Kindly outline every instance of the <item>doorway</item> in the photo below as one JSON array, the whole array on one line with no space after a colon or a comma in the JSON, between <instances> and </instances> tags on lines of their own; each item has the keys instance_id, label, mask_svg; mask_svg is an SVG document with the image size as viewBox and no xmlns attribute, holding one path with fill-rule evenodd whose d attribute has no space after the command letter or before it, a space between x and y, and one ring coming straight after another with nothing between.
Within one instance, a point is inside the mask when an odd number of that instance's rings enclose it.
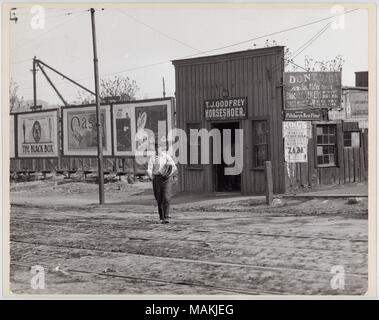
<instances>
[{"instance_id":1,"label":"doorway","mask_svg":"<svg viewBox=\"0 0 379 320\"><path fill-rule=\"evenodd\" d=\"M225 168L234 166L234 164L228 165L224 162L223 151L224 153L223 129L231 129L231 156L234 157L235 155L235 135L236 129L239 129L239 122L222 122L220 123L212 123L212 129L215 128L220 130L221 136L221 164L213 164L212 166L213 180L214 190L218 192L241 192L241 174L235 175L225 175Z\"/></svg>"}]
</instances>

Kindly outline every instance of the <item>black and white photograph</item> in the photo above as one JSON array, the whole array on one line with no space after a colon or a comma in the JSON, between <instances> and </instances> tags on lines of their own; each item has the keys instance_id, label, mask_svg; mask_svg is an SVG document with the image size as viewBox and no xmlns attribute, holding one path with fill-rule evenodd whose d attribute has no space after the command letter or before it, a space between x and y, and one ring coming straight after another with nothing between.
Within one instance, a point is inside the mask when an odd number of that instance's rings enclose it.
<instances>
[{"instance_id":1,"label":"black and white photograph","mask_svg":"<svg viewBox=\"0 0 379 320\"><path fill-rule=\"evenodd\" d=\"M101 3L6 2L2 4L3 105L2 110L3 160L3 294L9 297L51 297L88 296L205 298L310 297L366 299L376 297L376 158L376 3L263 3L243 2L205 3Z\"/></svg>"}]
</instances>

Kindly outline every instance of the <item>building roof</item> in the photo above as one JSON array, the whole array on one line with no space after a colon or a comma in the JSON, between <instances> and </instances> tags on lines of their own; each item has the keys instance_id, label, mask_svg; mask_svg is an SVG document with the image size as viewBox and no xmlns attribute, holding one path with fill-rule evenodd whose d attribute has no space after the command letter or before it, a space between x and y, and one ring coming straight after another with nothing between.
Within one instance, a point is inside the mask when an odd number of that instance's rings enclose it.
<instances>
[{"instance_id":1,"label":"building roof","mask_svg":"<svg viewBox=\"0 0 379 320\"><path fill-rule=\"evenodd\" d=\"M172 63L176 66L182 65L199 64L211 62L227 60L234 59L238 59L247 57L258 56L268 55L278 53L283 54L284 50L284 46L275 46L271 47L268 47L256 49L251 49L240 51L221 54L215 55L184 59L172 60Z\"/></svg>"}]
</instances>

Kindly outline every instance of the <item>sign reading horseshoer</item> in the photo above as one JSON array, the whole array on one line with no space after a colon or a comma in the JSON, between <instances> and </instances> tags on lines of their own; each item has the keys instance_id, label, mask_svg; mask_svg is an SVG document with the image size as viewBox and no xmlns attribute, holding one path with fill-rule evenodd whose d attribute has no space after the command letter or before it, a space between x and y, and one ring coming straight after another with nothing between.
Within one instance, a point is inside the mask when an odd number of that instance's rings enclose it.
<instances>
[{"instance_id":1,"label":"sign reading horseshoer","mask_svg":"<svg viewBox=\"0 0 379 320\"><path fill-rule=\"evenodd\" d=\"M205 114L205 120L226 120L247 119L247 100L245 96L241 98L232 98L212 100L207 100L204 102Z\"/></svg>"},{"instance_id":2,"label":"sign reading horseshoer","mask_svg":"<svg viewBox=\"0 0 379 320\"><path fill-rule=\"evenodd\" d=\"M284 85L285 109L329 108L336 108L340 107L341 103L342 86L341 85L341 72L289 72L284 74Z\"/></svg>"},{"instance_id":3,"label":"sign reading horseshoer","mask_svg":"<svg viewBox=\"0 0 379 320\"><path fill-rule=\"evenodd\" d=\"M57 110L56 109L49 111L25 113L17 115L17 135L18 157L58 157L57 134Z\"/></svg>"}]
</instances>

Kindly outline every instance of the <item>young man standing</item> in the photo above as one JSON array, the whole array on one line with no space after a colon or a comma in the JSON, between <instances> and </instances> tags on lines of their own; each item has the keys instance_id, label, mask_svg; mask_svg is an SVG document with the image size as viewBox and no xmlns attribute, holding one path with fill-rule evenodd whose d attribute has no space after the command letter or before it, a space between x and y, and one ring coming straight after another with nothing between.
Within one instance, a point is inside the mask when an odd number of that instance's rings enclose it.
<instances>
[{"instance_id":1,"label":"young man standing","mask_svg":"<svg viewBox=\"0 0 379 320\"><path fill-rule=\"evenodd\" d=\"M156 141L155 146L155 155L150 158L148 165L147 173L152 181L154 194L158 207L159 216L161 223L169 223L169 212L171 193L171 189L172 179L177 170L177 168L171 156L166 152L161 150L161 148Z\"/></svg>"}]
</instances>

